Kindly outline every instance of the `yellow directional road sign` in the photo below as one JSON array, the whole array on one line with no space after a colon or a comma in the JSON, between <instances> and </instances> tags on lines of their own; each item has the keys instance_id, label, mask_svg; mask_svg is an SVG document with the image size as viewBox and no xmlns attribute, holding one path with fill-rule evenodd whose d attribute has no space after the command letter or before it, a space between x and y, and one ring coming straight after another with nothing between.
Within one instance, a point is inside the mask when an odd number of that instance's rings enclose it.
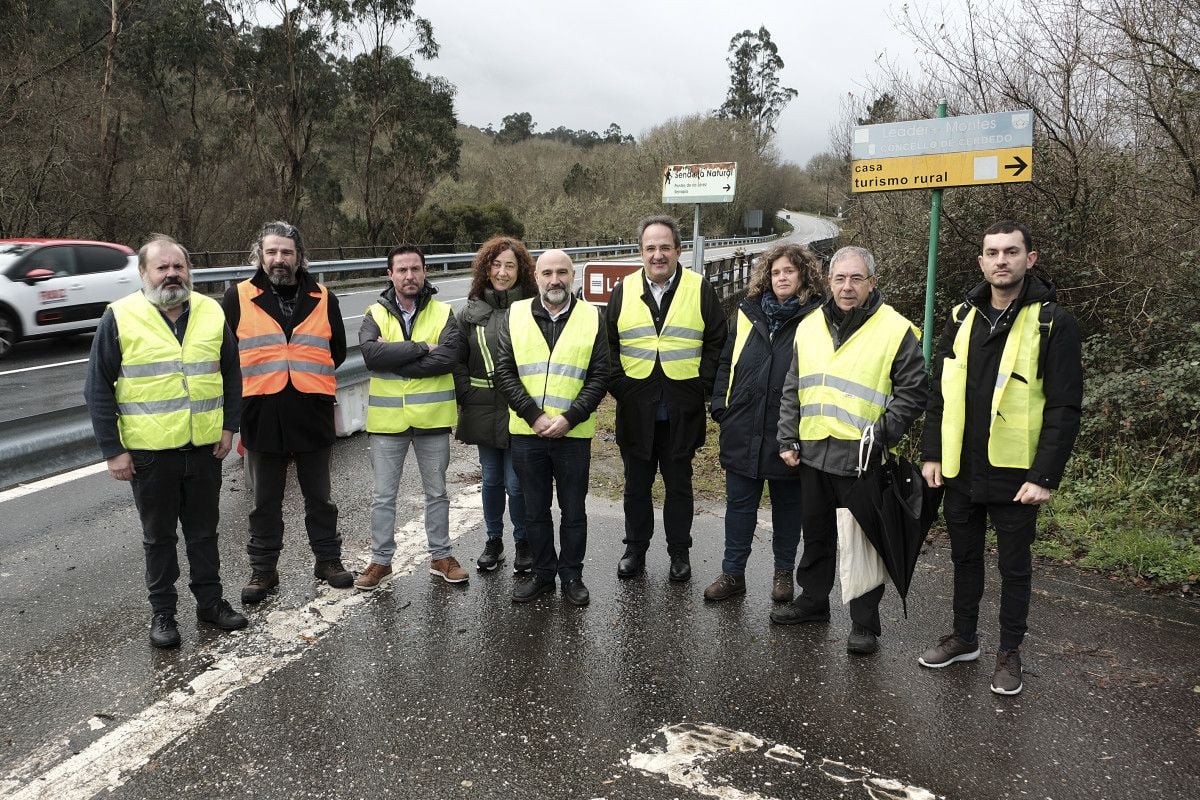
<instances>
[{"instance_id":1,"label":"yellow directional road sign","mask_svg":"<svg viewBox=\"0 0 1200 800\"><path fill-rule=\"evenodd\" d=\"M1012 148L946 153L932 155L856 160L852 162L852 191L856 193L937 188L1032 181L1032 147Z\"/></svg>"}]
</instances>

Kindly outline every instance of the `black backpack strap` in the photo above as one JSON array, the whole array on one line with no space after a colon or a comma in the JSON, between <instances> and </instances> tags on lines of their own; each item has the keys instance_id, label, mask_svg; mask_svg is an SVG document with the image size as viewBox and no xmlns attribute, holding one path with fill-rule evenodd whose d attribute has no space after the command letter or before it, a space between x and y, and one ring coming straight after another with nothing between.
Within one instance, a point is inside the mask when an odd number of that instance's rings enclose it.
<instances>
[{"instance_id":1,"label":"black backpack strap","mask_svg":"<svg viewBox=\"0 0 1200 800\"><path fill-rule=\"evenodd\" d=\"M1053 317L1056 306L1055 302L1049 301L1042 304L1039 314L1039 347L1037 373L1037 379L1042 379L1044 374L1044 368L1048 346L1048 342L1052 326Z\"/></svg>"}]
</instances>

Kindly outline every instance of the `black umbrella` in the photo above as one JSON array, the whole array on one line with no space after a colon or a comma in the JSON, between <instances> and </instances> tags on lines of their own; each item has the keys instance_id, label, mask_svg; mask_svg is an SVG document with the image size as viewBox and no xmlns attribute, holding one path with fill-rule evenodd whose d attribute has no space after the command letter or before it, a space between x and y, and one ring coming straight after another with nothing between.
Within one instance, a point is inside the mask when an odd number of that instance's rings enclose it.
<instances>
[{"instance_id":1,"label":"black umbrella","mask_svg":"<svg viewBox=\"0 0 1200 800\"><path fill-rule=\"evenodd\" d=\"M902 602L904 613L907 618L906 598L916 562L926 535L937 514L941 490L927 490L919 469L905 458L888 456L880 463L872 460L868 454L864 461L866 467L860 474L847 501L847 507L881 558Z\"/></svg>"}]
</instances>

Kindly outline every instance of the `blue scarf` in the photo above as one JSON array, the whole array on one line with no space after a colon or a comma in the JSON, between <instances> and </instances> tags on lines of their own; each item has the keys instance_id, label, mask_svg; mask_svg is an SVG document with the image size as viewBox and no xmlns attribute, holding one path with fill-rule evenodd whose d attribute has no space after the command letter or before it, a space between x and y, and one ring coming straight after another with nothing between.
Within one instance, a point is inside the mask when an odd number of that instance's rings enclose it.
<instances>
[{"instance_id":1,"label":"blue scarf","mask_svg":"<svg viewBox=\"0 0 1200 800\"><path fill-rule=\"evenodd\" d=\"M760 301L762 310L767 317L769 330L772 335L778 332L780 328L800 311L800 302L798 296L792 296L782 303L778 302L772 291L764 291Z\"/></svg>"}]
</instances>

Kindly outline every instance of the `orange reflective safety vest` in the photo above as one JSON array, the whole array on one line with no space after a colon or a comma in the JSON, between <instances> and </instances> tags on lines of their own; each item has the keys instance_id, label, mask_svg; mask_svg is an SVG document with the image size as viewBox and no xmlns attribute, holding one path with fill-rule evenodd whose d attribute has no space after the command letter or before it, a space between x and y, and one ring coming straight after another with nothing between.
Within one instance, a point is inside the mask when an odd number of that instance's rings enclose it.
<instances>
[{"instance_id":1,"label":"orange reflective safety vest","mask_svg":"<svg viewBox=\"0 0 1200 800\"><path fill-rule=\"evenodd\" d=\"M236 331L243 382L243 396L274 394L284 389L289 380L299 392L332 395L336 393L335 368L330 348L332 333L328 318L328 289L318 284L319 300L317 306L293 331L289 341L278 321L252 301L264 292L248 280L238 284L240 320Z\"/></svg>"}]
</instances>

